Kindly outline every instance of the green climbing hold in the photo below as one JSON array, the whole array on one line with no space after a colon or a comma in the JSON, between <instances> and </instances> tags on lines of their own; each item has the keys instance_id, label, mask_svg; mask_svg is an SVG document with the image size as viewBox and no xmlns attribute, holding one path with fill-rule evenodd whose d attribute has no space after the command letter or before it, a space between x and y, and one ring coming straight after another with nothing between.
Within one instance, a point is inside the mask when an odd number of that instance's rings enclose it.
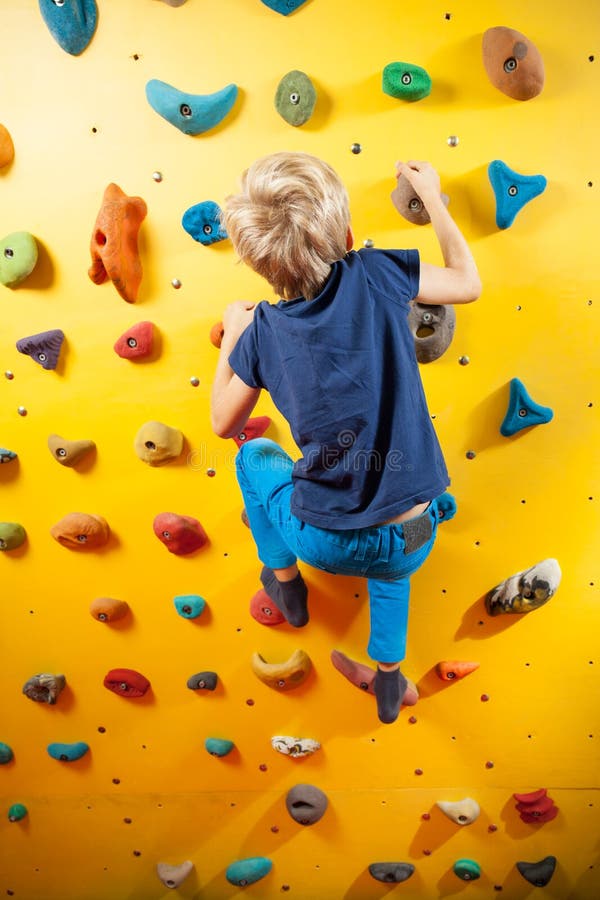
<instances>
[{"instance_id":1,"label":"green climbing hold","mask_svg":"<svg viewBox=\"0 0 600 900\"><path fill-rule=\"evenodd\" d=\"M460 859L455 862L453 869L454 873L460 878L465 881L477 880L481 874L481 869L477 862L469 859Z\"/></svg>"},{"instance_id":2,"label":"green climbing hold","mask_svg":"<svg viewBox=\"0 0 600 900\"><path fill-rule=\"evenodd\" d=\"M317 96L315 89L309 77L302 71L294 70L287 73L281 80L277 88L275 99L275 106L277 111L286 122L293 126L300 126L307 122L312 116L316 102Z\"/></svg>"},{"instance_id":3,"label":"green climbing hold","mask_svg":"<svg viewBox=\"0 0 600 900\"><path fill-rule=\"evenodd\" d=\"M26 532L21 524L12 522L0 522L0 551L14 550L23 544L26 539Z\"/></svg>"},{"instance_id":4,"label":"green climbing hold","mask_svg":"<svg viewBox=\"0 0 600 900\"><path fill-rule=\"evenodd\" d=\"M383 92L395 98L413 102L423 99L430 94L432 85L431 78L425 69L413 64L402 62L394 62L384 66L382 78L382 88Z\"/></svg>"},{"instance_id":5,"label":"green climbing hold","mask_svg":"<svg viewBox=\"0 0 600 900\"><path fill-rule=\"evenodd\" d=\"M37 262L38 254L37 244L34 237L30 233L21 231L12 233L0 240L0 283L10 287L16 286L31 274Z\"/></svg>"},{"instance_id":6,"label":"green climbing hold","mask_svg":"<svg viewBox=\"0 0 600 900\"><path fill-rule=\"evenodd\" d=\"M13 752L11 748L6 744L0 741L0 765L6 764L12 761L13 757Z\"/></svg>"},{"instance_id":7,"label":"green climbing hold","mask_svg":"<svg viewBox=\"0 0 600 900\"><path fill-rule=\"evenodd\" d=\"M10 822L16 822L21 820L27 816L28 812L27 808L23 804L19 803L14 803L16 804L11 805L8 811L8 818Z\"/></svg>"}]
</instances>

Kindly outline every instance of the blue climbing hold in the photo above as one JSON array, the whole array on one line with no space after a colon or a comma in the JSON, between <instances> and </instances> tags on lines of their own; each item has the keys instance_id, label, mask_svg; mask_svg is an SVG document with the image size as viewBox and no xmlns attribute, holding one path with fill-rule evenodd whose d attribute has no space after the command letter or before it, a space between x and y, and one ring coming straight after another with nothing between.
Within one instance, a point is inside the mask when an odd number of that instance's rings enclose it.
<instances>
[{"instance_id":1,"label":"blue climbing hold","mask_svg":"<svg viewBox=\"0 0 600 900\"><path fill-rule=\"evenodd\" d=\"M545 190L547 183L545 176L541 175L528 176L519 174L511 169L503 162L499 160L494 160L488 166L488 176L496 198L496 223L498 228L505 229L511 226L516 216L528 202L541 194Z\"/></svg>"},{"instance_id":2,"label":"blue climbing hold","mask_svg":"<svg viewBox=\"0 0 600 900\"><path fill-rule=\"evenodd\" d=\"M205 602L204 598L198 595L179 595L174 598L174 604L179 615L185 618L192 619L196 618L201 615L205 607Z\"/></svg>"},{"instance_id":3,"label":"blue climbing hold","mask_svg":"<svg viewBox=\"0 0 600 900\"><path fill-rule=\"evenodd\" d=\"M8 745L0 741L0 765L8 764L13 758L13 752L9 745Z\"/></svg>"},{"instance_id":4,"label":"blue climbing hold","mask_svg":"<svg viewBox=\"0 0 600 900\"><path fill-rule=\"evenodd\" d=\"M153 109L171 124L186 134L195 135L206 132L219 124L231 110L235 103L238 93L238 85L230 84L213 94L193 94L185 93L159 80L153 79L146 84L146 97Z\"/></svg>"},{"instance_id":5,"label":"blue climbing hold","mask_svg":"<svg viewBox=\"0 0 600 900\"><path fill-rule=\"evenodd\" d=\"M234 862L228 866L225 873L228 881L234 885L243 887L254 883L266 876L272 870L272 862L268 858L262 857L253 857Z\"/></svg>"},{"instance_id":6,"label":"blue climbing hold","mask_svg":"<svg viewBox=\"0 0 600 900\"><path fill-rule=\"evenodd\" d=\"M537 404L529 395L523 383L517 378L513 378L510 383L510 395L508 409L500 428L501 434L506 437L511 436L522 430L531 426L548 423L554 418L552 409Z\"/></svg>"},{"instance_id":7,"label":"blue climbing hold","mask_svg":"<svg viewBox=\"0 0 600 900\"><path fill-rule=\"evenodd\" d=\"M223 757L229 754L235 746L233 741L227 739L211 738L207 738L205 741L205 748L209 754L218 757Z\"/></svg>"},{"instance_id":8,"label":"blue climbing hold","mask_svg":"<svg viewBox=\"0 0 600 900\"><path fill-rule=\"evenodd\" d=\"M0 464L9 463L13 461L17 458L17 453L9 449L0 447Z\"/></svg>"},{"instance_id":9,"label":"blue climbing hold","mask_svg":"<svg viewBox=\"0 0 600 900\"><path fill-rule=\"evenodd\" d=\"M89 750L89 745L84 742L76 742L74 743L52 743L48 745L47 750L48 754L54 759L61 761L68 762L76 761L85 755Z\"/></svg>"},{"instance_id":10,"label":"blue climbing hold","mask_svg":"<svg viewBox=\"0 0 600 900\"><path fill-rule=\"evenodd\" d=\"M97 10L96 0L39 0L39 5L42 16L52 36L63 50L72 55L78 55L83 52L90 42L96 29L98 11Z\"/></svg>"},{"instance_id":11,"label":"blue climbing hold","mask_svg":"<svg viewBox=\"0 0 600 900\"><path fill-rule=\"evenodd\" d=\"M221 209L215 201L204 201L187 209L182 218L182 225L185 231L196 241L204 245L209 245L224 240L228 236L220 220Z\"/></svg>"},{"instance_id":12,"label":"blue climbing hold","mask_svg":"<svg viewBox=\"0 0 600 900\"><path fill-rule=\"evenodd\" d=\"M286 16L291 14L306 2L306 0L262 0L262 3L274 11Z\"/></svg>"},{"instance_id":13,"label":"blue climbing hold","mask_svg":"<svg viewBox=\"0 0 600 900\"><path fill-rule=\"evenodd\" d=\"M448 492L444 492L443 494L437 497L434 501L437 507L438 515L439 522L446 522L450 520L455 516L457 509L456 501L453 495Z\"/></svg>"}]
</instances>

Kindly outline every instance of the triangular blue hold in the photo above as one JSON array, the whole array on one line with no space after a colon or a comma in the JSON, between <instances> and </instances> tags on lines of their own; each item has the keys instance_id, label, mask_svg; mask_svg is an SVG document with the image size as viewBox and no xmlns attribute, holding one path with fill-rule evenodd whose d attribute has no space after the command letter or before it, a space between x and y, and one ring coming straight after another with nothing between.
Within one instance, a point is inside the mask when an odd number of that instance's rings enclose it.
<instances>
[{"instance_id":1,"label":"triangular blue hold","mask_svg":"<svg viewBox=\"0 0 600 900\"><path fill-rule=\"evenodd\" d=\"M286 16L292 13L306 2L306 0L262 0L263 4L267 6L271 9L285 16Z\"/></svg>"},{"instance_id":2,"label":"triangular blue hold","mask_svg":"<svg viewBox=\"0 0 600 900\"><path fill-rule=\"evenodd\" d=\"M533 401L522 382L517 378L513 378L510 383L510 396L508 409L500 428L501 434L506 437L511 436L524 429L533 426L550 422L553 417L552 409L540 405Z\"/></svg>"},{"instance_id":3,"label":"triangular blue hold","mask_svg":"<svg viewBox=\"0 0 600 900\"><path fill-rule=\"evenodd\" d=\"M64 0L60 2L53 0L39 0L39 5L42 16L52 36L63 50L72 55L79 55L88 45L93 37L97 22L97 12L96 0Z\"/></svg>"},{"instance_id":4,"label":"triangular blue hold","mask_svg":"<svg viewBox=\"0 0 600 900\"><path fill-rule=\"evenodd\" d=\"M520 211L528 202L541 194L545 190L547 183L545 176L541 175L528 176L517 173L500 160L494 160L488 166L488 176L495 195L496 203L496 223L498 228L503 229L509 228Z\"/></svg>"}]
</instances>

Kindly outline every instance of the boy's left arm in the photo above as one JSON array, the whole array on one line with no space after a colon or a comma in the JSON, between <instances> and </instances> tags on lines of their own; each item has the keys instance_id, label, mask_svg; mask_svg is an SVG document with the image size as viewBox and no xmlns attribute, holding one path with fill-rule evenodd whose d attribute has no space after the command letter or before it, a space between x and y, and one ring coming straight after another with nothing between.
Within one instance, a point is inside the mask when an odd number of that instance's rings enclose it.
<instances>
[{"instance_id":1,"label":"boy's left arm","mask_svg":"<svg viewBox=\"0 0 600 900\"><path fill-rule=\"evenodd\" d=\"M223 316L224 331L211 394L211 422L213 430L219 437L228 438L242 431L258 399L261 389L250 387L235 374L228 362L229 357L242 333L253 319L255 305L243 301L228 305Z\"/></svg>"}]
</instances>

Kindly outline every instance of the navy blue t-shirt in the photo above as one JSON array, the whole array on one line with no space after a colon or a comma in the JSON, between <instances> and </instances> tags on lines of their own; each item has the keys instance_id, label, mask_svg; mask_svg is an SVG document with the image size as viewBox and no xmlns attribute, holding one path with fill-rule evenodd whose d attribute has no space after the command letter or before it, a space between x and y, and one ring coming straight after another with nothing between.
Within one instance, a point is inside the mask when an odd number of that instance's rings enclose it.
<instances>
[{"instance_id":1,"label":"navy blue t-shirt","mask_svg":"<svg viewBox=\"0 0 600 900\"><path fill-rule=\"evenodd\" d=\"M368 527L398 515L419 503L430 501L447 489L449 479L442 453L430 419L408 321L409 302L419 293L419 251L363 249L351 252L334 264L322 292L310 302L302 298L271 304L265 301L257 305L252 323L242 333L228 360L234 372L250 387L265 388L288 423L302 455L293 468L292 512L301 520L320 527L337 530Z\"/></svg>"}]
</instances>

